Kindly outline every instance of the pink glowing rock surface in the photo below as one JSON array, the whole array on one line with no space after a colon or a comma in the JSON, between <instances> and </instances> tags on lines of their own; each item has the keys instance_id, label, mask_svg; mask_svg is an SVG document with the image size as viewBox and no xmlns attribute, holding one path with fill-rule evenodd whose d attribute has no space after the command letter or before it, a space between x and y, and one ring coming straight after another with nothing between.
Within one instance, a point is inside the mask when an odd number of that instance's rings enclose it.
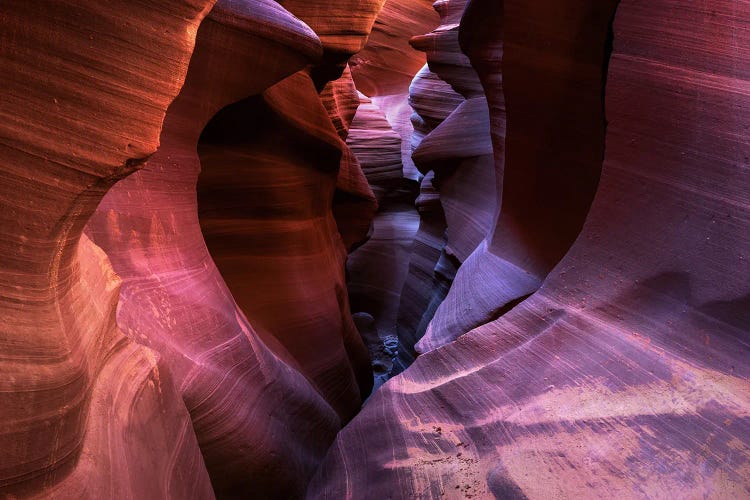
<instances>
[{"instance_id":1,"label":"pink glowing rock surface","mask_svg":"<svg viewBox=\"0 0 750 500\"><path fill-rule=\"evenodd\" d=\"M746 170L748 96L737 90L748 86L747 67L737 63L749 55L733 41L748 39L740 29L750 13L729 9L731 2L721 2L731 20L720 29L707 21L716 14L698 7L675 10L677 3L621 1L614 19L614 49L606 76L607 148L598 189L583 231L537 292L506 315L420 357L407 372L389 382L337 439L310 490L312 498L398 494L403 497L570 498L574 497L667 498L675 495L735 498L750 494L748 344L748 177L739 173ZM523 145L511 136L539 130L538 123L558 110L529 101L531 88L553 92L550 82L521 80L537 73L595 77L602 61L596 53L585 61L564 60L586 53L565 50L563 40L572 40L573 27L594 24L603 38L615 4L569 6L564 16L550 9L505 1L503 14L496 2L475 0L463 17L462 42L485 83L497 73L500 58L485 50L502 32L481 28L488 18L502 19L505 46L502 67L507 115L493 114L496 155L504 142L497 128L507 120L502 214L509 202L514 162L529 160L510 151ZM591 133L583 134L589 116L571 117L556 133L566 135L565 151L591 153ZM542 39L555 33L559 59L522 57L530 49L521 40ZM537 121L536 127L523 130L524 109ZM556 89L550 96L565 109L572 105ZM387 437L370 438L387 421ZM467 296L460 303L469 307L483 296ZM360 457L359 467L346 466L353 456ZM582 95L576 105L597 102ZM517 234L539 230L519 225ZM569 142L579 136L586 149ZM691 40L712 40L712 44L691 44ZM571 22L576 14L587 23Z\"/></svg>"},{"instance_id":2,"label":"pink glowing rock surface","mask_svg":"<svg viewBox=\"0 0 750 500\"><path fill-rule=\"evenodd\" d=\"M750 7L737 0L699 2L616 0L333 0L7 1L0 12L0 498L750 498L750 33Z\"/></svg>"},{"instance_id":3,"label":"pink glowing rock surface","mask_svg":"<svg viewBox=\"0 0 750 500\"><path fill-rule=\"evenodd\" d=\"M115 492L123 497L214 496L187 412L160 355L127 339L114 322L120 284L103 252L81 233L85 223L110 185L137 169L156 149L165 111L183 84L197 27L211 6L211 1L177 1L132 3L117 1L102 5L97 2L6 2L0 15L1 109L0 140L0 371L0 492L3 497L111 497Z\"/></svg>"}]
</instances>

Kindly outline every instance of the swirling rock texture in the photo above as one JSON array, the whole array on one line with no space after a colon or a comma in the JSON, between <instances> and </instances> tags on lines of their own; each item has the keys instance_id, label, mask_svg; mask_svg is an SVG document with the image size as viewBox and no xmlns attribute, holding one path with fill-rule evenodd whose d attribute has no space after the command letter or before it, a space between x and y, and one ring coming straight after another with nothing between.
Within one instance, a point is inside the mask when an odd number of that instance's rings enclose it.
<instances>
[{"instance_id":1,"label":"swirling rock texture","mask_svg":"<svg viewBox=\"0 0 750 500\"><path fill-rule=\"evenodd\" d=\"M372 222L378 207L377 201L358 159L348 146L341 150L342 154L333 203L333 212L339 233L343 239L345 246L350 252L366 241L370 233ZM349 135L350 129L360 104L360 95L356 88L349 66L347 66L340 78L329 83L321 94L321 99L337 132L342 140L346 141Z\"/></svg>"},{"instance_id":2,"label":"swirling rock texture","mask_svg":"<svg viewBox=\"0 0 750 500\"><path fill-rule=\"evenodd\" d=\"M429 1L412 0L403 2L387 2L376 20L372 33L365 48L351 59L352 75L358 89L362 91L360 105L348 136L347 143L359 161L379 203L379 210L374 220L370 239L350 256L347 266L348 286L352 309L357 316L372 359L377 386L390 376L398 349L398 315L403 287L408 274L410 255L420 218L415 206L420 175L411 159L411 138L413 131L408 91L411 80L425 61L425 55L413 50L408 42L412 36L437 24L436 14Z\"/></svg>"},{"instance_id":3,"label":"swirling rock texture","mask_svg":"<svg viewBox=\"0 0 750 500\"><path fill-rule=\"evenodd\" d=\"M604 145L604 122L602 96L603 69L608 27L613 7L611 1L596 8L587 5L571 7L556 4L552 10L527 16L521 25L508 23L518 38L533 25L564 10L573 22L587 23L586 33L578 34L574 30L534 42L516 43L512 37L504 42L484 34L473 63L486 88L501 90L488 92L495 152L495 176L498 183L497 199L502 199L500 211L486 237L464 263L446 299L438 309L424 336L416 346L417 351L426 352L454 339L476 327L500 316L537 289L546 275L565 253L577 235L586 216L598 182ZM494 27L484 19L476 23L486 30L502 31L498 20ZM576 48L583 39L591 40L585 50ZM512 67L514 72L500 72L501 58L503 67ZM555 48L538 49L538 43L546 43ZM503 54L503 46L517 49L507 54ZM469 79L464 76L461 84L470 88ZM512 119L516 110L520 110L518 119Z\"/></svg>"},{"instance_id":4,"label":"swirling rock texture","mask_svg":"<svg viewBox=\"0 0 750 500\"><path fill-rule=\"evenodd\" d=\"M361 95L360 105L351 127L347 142L355 156L359 159L363 171L379 203L379 210L373 222L373 230L368 241L350 255L347 264L347 282L352 311L356 314L366 314L372 319L372 325L360 329L369 349L376 381L376 387L386 380L392 369L398 346L397 319L401 293L408 271L409 260L414 238L419 222L419 216L414 207L414 182L404 177L401 155L401 138L391 125L382 111L367 96Z\"/></svg>"},{"instance_id":5,"label":"swirling rock texture","mask_svg":"<svg viewBox=\"0 0 750 500\"><path fill-rule=\"evenodd\" d=\"M83 226L110 185L135 170L156 150L166 108L178 92L185 76L197 27L211 5L210 1L125 2L4 1L0 18L0 86L3 96L0 106L0 229L0 373L0 496L42 496L103 498L115 496L138 498L196 495L207 499L214 495L185 409L165 367L155 353L126 339L114 323L119 284L103 252L82 235Z\"/></svg>"},{"instance_id":6,"label":"swirling rock texture","mask_svg":"<svg viewBox=\"0 0 750 500\"><path fill-rule=\"evenodd\" d=\"M750 496L750 128L750 8L737 0L691 3L668 0L440 0L434 4L439 20L428 1L175 0L124 2L8 0L0 11L0 373L0 496L10 498L744 498ZM382 387L361 407L373 384Z\"/></svg>"},{"instance_id":7,"label":"swirling rock texture","mask_svg":"<svg viewBox=\"0 0 750 500\"><path fill-rule=\"evenodd\" d=\"M340 435L309 491L314 498L379 496L395 490L403 497L592 498L746 497L750 492L750 383L748 379L748 263L750 210L747 172L748 164L748 34L744 31L750 12L736 2L718 2L711 9L664 0L647 3L621 0L614 21L614 47L608 67L601 58L615 2L545 2L544 6L512 1L472 0L462 20L462 44L482 78L491 102L501 63L507 119L502 209L512 205L516 162L535 158L521 148L535 130L555 140L536 147L564 147L565 156L540 158L551 164L585 153L590 162L578 166L594 175L594 156L602 152L591 133L591 106L601 99L596 75L606 73L607 147L595 200L579 237L536 294L500 318L476 328L455 341L421 356L407 372L391 380ZM502 151L503 107L491 103L496 154ZM546 97L563 107L538 107L536 98ZM534 172L561 180L551 166ZM516 235L534 237L519 219ZM504 231L502 241L519 249L510 232ZM577 94L576 108L568 108L569 91ZM590 78L586 87L572 83L584 74ZM386 423L388 436L370 437ZM489 47L503 45L502 61ZM551 89L554 77L570 84ZM483 297L464 296L470 307ZM559 114L565 108L587 114ZM525 124L531 116L545 124ZM354 467L349 458L357 456L361 465ZM552 259L552 253L527 257Z\"/></svg>"},{"instance_id":8,"label":"swirling rock texture","mask_svg":"<svg viewBox=\"0 0 750 500\"><path fill-rule=\"evenodd\" d=\"M344 37L323 22L336 16L317 9L315 15L290 1L284 5L311 21L326 42L322 44L315 31L274 2L219 2L201 28L185 86L168 112L161 147L143 171L117 185L103 202L89 230L109 253L124 282L118 321L131 336L165 354L173 365L216 491L221 496L251 493L255 496L299 496L338 428L360 409L360 387L366 395L372 382L367 353L348 312L343 263L346 252L331 210L336 187L374 209L375 199L340 136L353 115L345 81L330 86L322 99L308 71L300 69L323 58L338 65L348 50L359 50L361 34ZM379 3L358 3L357 20L363 32L376 15ZM335 12L347 6L329 5ZM200 159L195 150L200 137Z\"/></svg>"},{"instance_id":9,"label":"swirling rock texture","mask_svg":"<svg viewBox=\"0 0 750 500\"><path fill-rule=\"evenodd\" d=\"M459 45L459 22L466 5L466 1L436 2L435 7L441 18L441 24L431 33L412 39L412 46L426 53L428 64L412 82L410 101L415 113L412 119L415 131L412 143L414 163L421 172L432 176L422 185L425 197L421 198L419 208L423 212L420 230L415 242L409 276L405 281L399 318L399 370L408 365L415 357L415 345L425 334L436 310L440 314L436 321L445 322L443 309L437 308L446 296L457 267L466 260L491 230L496 211L496 177L502 175L502 163L496 175L491 141L488 107L479 77ZM420 346L423 350L427 342L434 341L433 328ZM436 200L429 204L422 204L427 200Z\"/></svg>"},{"instance_id":10,"label":"swirling rock texture","mask_svg":"<svg viewBox=\"0 0 750 500\"><path fill-rule=\"evenodd\" d=\"M245 102L219 115L206 130L200 150L204 169L198 187L201 224L209 249L238 303L256 329L276 338L291 355L343 419L350 419L360 407L360 386L368 393L369 362L361 340L348 313L344 271L345 250L331 210L343 143L335 130L308 74L300 72L264 92L262 100ZM256 119L262 130L242 125Z\"/></svg>"},{"instance_id":11,"label":"swirling rock texture","mask_svg":"<svg viewBox=\"0 0 750 500\"><path fill-rule=\"evenodd\" d=\"M238 2L220 1L201 26L185 85L167 113L159 151L152 156L143 170L117 184L106 197L88 226L89 233L108 253L124 282L117 321L129 336L161 352L176 375L216 492L223 497L250 491L259 498L273 493L298 496L340 424L340 418L302 373L292 353L247 310L238 309L203 241L196 203L196 186L201 166L195 147L206 124L225 106L258 93L322 56L320 40L309 27L274 2ZM212 176L221 176L222 170L207 161L203 168ZM229 191L223 195L228 204L235 200ZM210 238L217 229L209 226L206 233ZM240 307L244 296L235 294ZM213 256L218 262L223 255L218 252ZM227 182L227 191L238 184ZM297 439L288 439L292 433L299 433ZM223 222L231 227L233 218Z\"/></svg>"},{"instance_id":12,"label":"swirling rock texture","mask_svg":"<svg viewBox=\"0 0 750 500\"><path fill-rule=\"evenodd\" d=\"M372 32L364 49L351 58L352 74L358 90L373 100L374 104L384 113L392 128L402 137L402 158L404 177L417 182L420 177L411 159L411 150L410 145L413 128L410 121L412 110L408 102L409 86L414 76L425 63L425 55L413 50L408 41L415 35L434 29L439 20L432 6L432 0L402 0L386 2L375 22Z\"/></svg>"},{"instance_id":13,"label":"swirling rock texture","mask_svg":"<svg viewBox=\"0 0 750 500\"><path fill-rule=\"evenodd\" d=\"M409 273L402 288L397 326L399 343L398 354L392 374L397 374L412 363L415 356L414 345L423 335L437 308L448 293L458 263L444 252L446 227L445 213L440 200L440 192L434 187L435 171L428 171L421 181L419 198L415 201L420 217L420 225L415 237L409 264ZM412 152L419 147L424 137L444 121L463 101L463 97L442 80L425 65L415 77L411 85L409 102L414 111L411 119L414 129L410 145Z\"/></svg>"}]
</instances>

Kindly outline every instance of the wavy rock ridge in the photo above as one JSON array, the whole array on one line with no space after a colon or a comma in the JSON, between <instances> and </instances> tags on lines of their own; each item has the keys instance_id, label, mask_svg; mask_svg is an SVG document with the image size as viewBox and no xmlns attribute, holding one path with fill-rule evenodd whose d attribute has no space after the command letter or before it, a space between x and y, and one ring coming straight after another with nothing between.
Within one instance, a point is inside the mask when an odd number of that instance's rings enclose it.
<instances>
[{"instance_id":1,"label":"wavy rock ridge","mask_svg":"<svg viewBox=\"0 0 750 500\"><path fill-rule=\"evenodd\" d=\"M326 86L322 75L340 73L350 55L362 46L382 2L329 3L324 7L292 2L222 0L213 8L207 3L144 4L130 14L119 4L107 10L86 2L76 7L43 5L45 15L34 19L27 7L16 6L2 18L9 28L2 57L10 64L3 88L19 98L5 102L3 109L22 118L7 121L3 145L11 153L4 169L9 188L41 197L28 216L15 201L2 227L20 260L5 269L7 286L19 297L31 297L25 290L38 290L35 306L18 309L18 301L8 292L8 330L3 336L8 366L20 374L6 379L9 400L1 420L6 452L0 485L10 494L110 496L115 492L134 497L234 496L238 494L300 496L340 425L359 409L360 389L367 395L371 381L368 357L348 310L343 274L345 246L362 239L376 203L357 162L338 135L353 117L345 94L357 91L342 84L319 95L316 85ZM238 308L203 241L195 194L201 166L195 150L205 126L223 107L252 96L265 102L281 125L269 133L277 144L317 147L324 153L308 172L283 155L274 166L288 164L313 189L300 202L316 208L324 218L300 241L320 240L319 256L331 264L320 269L320 286L334 301L320 303L323 322L317 349L311 350L288 335L300 325L288 314L285 323L267 325L261 312L245 303L246 311ZM43 85L31 96L12 90L40 68L23 51L36 51L83 83L83 87ZM336 190L346 194L360 216L339 234L330 203ZM217 164L207 153L205 184L221 172L222 161L237 162L235 148L225 144ZM281 307L294 305L296 281L271 294ZM36 100L55 104L38 107L56 115L40 122L22 109ZM245 224L250 206L234 206L222 220ZM67 41L51 53L38 43L55 37ZM266 216L284 201L266 198L260 208ZM154 79L143 82L134 62L140 59ZM135 28L163 27L150 38L139 38ZM46 373L27 369L53 354ZM127 63L115 69L105 61L116 53ZM292 239L282 238L286 251L296 252ZM275 276L277 284L291 270L287 265ZM269 115L256 109L244 121ZM263 228L252 230L250 237L264 238ZM320 296L311 281L306 295ZM208 240L215 233L203 218ZM67 23L79 15L89 24ZM124 416L111 417L120 408L130 408ZM316 327L302 324L313 339ZM210 200L201 208L216 214ZM329 202L318 194L325 184ZM251 148L256 163L263 151ZM317 82L303 69L310 64ZM282 191L291 201L299 193ZM25 276L12 269L31 268ZM19 333L27 348L13 340ZM239 255L249 266L253 256Z\"/></svg>"},{"instance_id":2,"label":"wavy rock ridge","mask_svg":"<svg viewBox=\"0 0 750 500\"><path fill-rule=\"evenodd\" d=\"M0 255L0 365L3 373L0 392L0 489L3 495L17 496L106 497L116 491L125 496L179 496L193 492L204 497L214 496L186 412L164 366L155 353L129 341L114 323L119 283L103 253L81 234L84 226L109 186L138 168L157 148L164 112L184 81L197 27L213 2L111 2L104 6L91 2L42 2L11 2L3 7L0 35L2 106L0 178L2 182ZM143 26L143 33L132 29L133 23Z\"/></svg>"},{"instance_id":3,"label":"wavy rock ridge","mask_svg":"<svg viewBox=\"0 0 750 500\"><path fill-rule=\"evenodd\" d=\"M737 0L696 2L620 0L405 0L277 0L9 1L0 10L0 426L0 497L17 498L742 498L750 496L750 139L750 8Z\"/></svg>"},{"instance_id":4,"label":"wavy rock ridge","mask_svg":"<svg viewBox=\"0 0 750 500\"><path fill-rule=\"evenodd\" d=\"M747 109L747 73L741 63L749 55L733 41L747 39L741 27L750 13L731 2L720 2L721 13L696 6L678 11L676 2L620 1L613 21L614 47L608 65L603 57L616 2L536 5L473 0L461 18L461 44L482 79L490 104L496 160L504 159L501 206L493 236L479 248L482 259L493 258L544 279L538 291L497 320L487 322L471 314L456 315L466 326L445 332L437 314L427 338L461 338L429 351L404 373L386 384L338 438L310 489L312 498L359 497L397 491L404 498L569 498L578 497L667 498L676 495L732 499L750 494L749 380L745 360L748 355L748 265L747 140L743 118ZM478 280L469 260L461 268L442 310L462 305L483 310L487 294L461 292L460 280L472 277L486 288L503 290L516 282L511 275L488 272ZM546 181L578 191L571 210L562 212L557 204L572 198L548 199L534 207L527 197L549 193ZM598 177L597 158L604 149L602 104L607 109L606 152L594 200L579 236L572 241ZM344 466L350 456L364 457L364 463L354 468ZM490 295L490 305L502 308L506 295ZM505 102L491 92L502 78ZM544 274L572 242L570 249L545 279ZM387 422L387 438L371 436ZM560 148L558 155L540 154L541 148ZM602 74L606 74L606 101L601 98ZM552 139L539 143L538 133ZM550 233L556 215L559 225Z\"/></svg>"}]
</instances>

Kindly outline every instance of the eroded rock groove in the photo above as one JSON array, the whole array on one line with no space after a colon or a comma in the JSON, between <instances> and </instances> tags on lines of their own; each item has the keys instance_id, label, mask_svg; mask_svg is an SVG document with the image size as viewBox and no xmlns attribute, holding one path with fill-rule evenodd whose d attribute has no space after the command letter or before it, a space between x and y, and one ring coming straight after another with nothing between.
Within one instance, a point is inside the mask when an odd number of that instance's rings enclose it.
<instances>
[{"instance_id":1,"label":"eroded rock groove","mask_svg":"<svg viewBox=\"0 0 750 500\"><path fill-rule=\"evenodd\" d=\"M0 498L744 498L750 496L750 48L750 6L739 1L618 0L276 0L7 1L0 8L0 401Z\"/></svg>"}]
</instances>

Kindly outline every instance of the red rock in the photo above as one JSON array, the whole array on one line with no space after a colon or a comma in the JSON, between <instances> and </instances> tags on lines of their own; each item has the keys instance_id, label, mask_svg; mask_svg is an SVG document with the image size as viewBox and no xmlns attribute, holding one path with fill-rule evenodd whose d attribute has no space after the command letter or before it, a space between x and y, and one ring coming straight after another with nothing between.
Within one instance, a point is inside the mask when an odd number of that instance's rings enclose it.
<instances>
[{"instance_id":1,"label":"red rock","mask_svg":"<svg viewBox=\"0 0 750 500\"><path fill-rule=\"evenodd\" d=\"M351 251L366 240L371 228L371 224L377 210L377 202L357 157L348 147L343 147L333 204L333 212L337 227L347 249ZM321 93L321 99L341 139L346 140L349 135L349 129L360 105L360 98L348 66L340 79L330 82Z\"/></svg>"},{"instance_id":2,"label":"red rock","mask_svg":"<svg viewBox=\"0 0 750 500\"><path fill-rule=\"evenodd\" d=\"M586 216L598 182L604 145L604 122L601 92L605 42L614 4L609 2L592 7L577 3L567 7L557 6L546 8L511 6L512 20L500 26L500 4L492 12L472 18L477 30L463 28L464 48L470 55L488 93L495 157L495 174L501 207L492 229L458 272L455 283L417 347L419 352L428 352L505 313L538 288L549 271L558 263L578 234ZM558 20L563 10L570 22L549 35L533 30ZM590 26L584 34L575 33L572 25L579 22ZM585 51L576 48L582 39L590 40ZM463 87L474 88L465 77ZM453 66L445 64L444 72L450 73Z\"/></svg>"},{"instance_id":3,"label":"red rock","mask_svg":"<svg viewBox=\"0 0 750 500\"><path fill-rule=\"evenodd\" d=\"M487 100L478 76L459 46L459 23L466 1L436 2L435 7L441 15L441 25L431 33L413 38L412 45L427 53L428 66L414 79L410 99L416 113L413 161L422 173L435 172L433 184L439 192L445 227L445 242L434 247L443 254L442 258L433 252L429 260L425 260L426 246L415 246L411 276L405 282L406 298L400 314L401 327L399 333L404 360L413 357L415 341L422 338L418 348L425 351L448 340L450 329L442 328L438 330L425 327L436 313L435 322L447 323L446 316L464 315L461 307L437 308L446 295L446 286L452 278L455 266L465 261L487 236L493 226L497 211L497 196L496 177L502 176L502 165L494 165ZM428 231L437 235L438 227L433 225ZM420 309L424 311L420 316L411 316Z\"/></svg>"},{"instance_id":4,"label":"red rock","mask_svg":"<svg viewBox=\"0 0 750 500\"><path fill-rule=\"evenodd\" d=\"M418 359L407 372L389 382L341 434L311 487L311 496L358 496L362 484L373 497L395 490L404 497L449 495L544 498L592 497L653 498L684 496L742 497L750 494L748 403L750 396L747 365L748 299L748 214L745 121L748 73L740 62L747 57L747 37L738 27L747 22L748 12L724 6L723 29L709 22L717 12L668 0L645 3L621 1L614 22L614 47L606 81L607 147L598 191L581 234L536 294L507 314ZM505 57L502 68L508 109L503 211L512 182L514 120L523 123L524 109L540 120L555 111L539 109L529 100L514 101L521 93L521 78L529 70L515 64L543 64L544 59L520 57L527 49L513 41L555 35L558 48L573 25L605 32L611 6L582 2L563 11L546 10L507 0L504 5ZM500 12L493 1L475 0L463 20L464 31ZM473 50L500 32L480 31L480 37L467 36L464 46L480 66L493 59ZM598 59L593 53L587 64L557 63L554 68L593 76ZM363 457L360 468L342 470L343 457ZM368 438L387 421L387 437ZM571 16L586 13L589 23L571 23Z\"/></svg>"},{"instance_id":5,"label":"red rock","mask_svg":"<svg viewBox=\"0 0 750 500\"><path fill-rule=\"evenodd\" d=\"M412 111L408 101L409 87L414 76L425 63L425 55L411 49L409 41L414 35L430 30L438 23L438 18L432 6L432 0L408 0L406 1L386 1L378 16L366 45L359 53L353 56L351 61L353 77L359 90L373 101L378 108L384 113L392 128L400 135L402 142L402 158L404 177L418 182L419 175L411 159L410 141L413 130L409 119Z\"/></svg>"},{"instance_id":6,"label":"red rock","mask_svg":"<svg viewBox=\"0 0 750 500\"><path fill-rule=\"evenodd\" d=\"M351 418L360 408L360 385L365 394L369 393L369 362L366 351L350 317L344 278L346 252L333 217L332 207L342 150L346 147L335 130L308 74L303 70L266 91L261 98L244 102L219 114L204 134L200 149L203 171L198 183L198 197L201 225L210 252L239 305L257 331L280 342L343 420ZM263 127L255 129L247 125L250 116Z\"/></svg>"},{"instance_id":7,"label":"red rock","mask_svg":"<svg viewBox=\"0 0 750 500\"><path fill-rule=\"evenodd\" d=\"M413 50L408 41L416 34L421 34L434 28L440 22L429 0L409 0L400 2L386 1L377 18L364 48L351 58L352 72L358 89L368 97L401 95L406 93L413 77L426 62L424 54Z\"/></svg>"},{"instance_id":8,"label":"red rock","mask_svg":"<svg viewBox=\"0 0 750 500\"><path fill-rule=\"evenodd\" d=\"M353 311L367 316L373 322L365 327L368 333L362 332L372 356L377 385L386 379L392 368L398 345L397 323L402 289L407 278L411 253L418 222L418 214L414 206L420 175L411 159L412 113L408 93L411 80L425 61L424 55L411 49L409 41L414 34L433 27L437 20L430 3L422 0L411 0L407 2L388 2L380 13L364 50L352 58L352 73L356 84L364 93L347 142L360 163L379 202L379 209L374 219L370 239L349 256L347 267L348 287Z\"/></svg>"},{"instance_id":9,"label":"red rock","mask_svg":"<svg viewBox=\"0 0 750 500\"><path fill-rule=\"evenodd\" d=\"M247 0L138 2L41 2L7 2L0 17L0 375L0 496L11 498L571 498L742 498L750 496L750 263L750 200L748 120L750 116L750 10L742 2L447 0L435 2L439 27L428 2ZM358 411L374 380L378 386L397 373Z\"/></svg>"},{"instance_id":10,"label":"red rock","mask_svg":"<svg viewBox=\"0 0 750 500\"><path fill-rule=\"evenodd\" d=\"M217 495L226 496L250 491L259 496L274 494L300 495L340 424L340 418L302 373L299 362L250 310L236 307L245 305L241 295L232 296L213 261L224 256L218 251L209 256L199 225L198 209L209 205L196 205L196 184L202 164L195 147L206 124L225 106L260 92L321 56L321 44L312 30L275 3L220 2L201 26L184 88L167 113L159 151L150 158L144 169L113 186L90 222L87 231L106 249L123 283L117 322L130 337L159 351L176 375ZM204 179L223 173L203 157ZM237 276L227 275L229 285ZM268 57L257 58L260 51Z\"/></svg>"},{"instance_id":11,"label":"red rock","mask_svg":"<svg viewBox=\"0 0 750 500\"><path fill-rule=\"evenodd\" d=\"M2 90L0 134L0 361L0 494L4 497L110 497L114 494L135 498L193 495L210 499L213 495L187 414L166 367L155 353L128 340L114 323L119 283L102 251L81 235L83 227L105 192L114 182L136 170L156 149L165 111L183 83L197 27L212 1L123 2L5 2L0 17L0 86Z\"/></svg>"}]
</instances>

